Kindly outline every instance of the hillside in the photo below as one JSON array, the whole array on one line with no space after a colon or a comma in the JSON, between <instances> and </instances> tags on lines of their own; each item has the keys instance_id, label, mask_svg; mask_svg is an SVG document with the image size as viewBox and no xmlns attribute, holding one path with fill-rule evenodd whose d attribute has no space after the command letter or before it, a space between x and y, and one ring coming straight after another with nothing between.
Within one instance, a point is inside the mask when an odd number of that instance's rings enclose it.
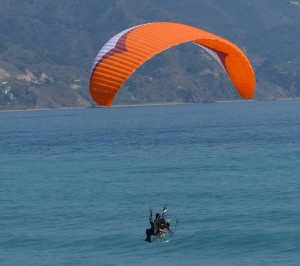
<instances>
[{"instance_id":1,"label":"hillside","mask_svg":"<svg viewBox=\"0 0 300 266\"><path fill-rule=\"evenodd\" d=\"M233 0L229 1L217 0L196 0L176 1L143 0L139 1L125 0L85 0L44 1L36 0L25 1L9 0L1 0L0 5L0 109L54 108L61 107L94 106L88 90L89 74L92 62L99 49L114 35L128 27L153 21L176 21L202 28L224 37L237 44L246 52L252 63L256 74L257 82L255 98L260 100L300 96L300 51L298 41L300 37L300 5L298 1L274 0ZM192 44L186 44L169 50L153 58L134 73L117 96L115 104L149 103L154 102L200 102L235 99L238 97L223 70L206 54Z\"/></svg>"}]
</instances>

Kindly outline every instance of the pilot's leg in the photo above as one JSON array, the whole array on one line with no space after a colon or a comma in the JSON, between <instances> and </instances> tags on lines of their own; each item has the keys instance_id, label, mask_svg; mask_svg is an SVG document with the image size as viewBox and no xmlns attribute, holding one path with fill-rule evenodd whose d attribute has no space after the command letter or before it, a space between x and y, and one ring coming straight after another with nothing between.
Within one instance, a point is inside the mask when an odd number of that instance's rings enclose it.
<instances>
[{"instance_id":1,"label":"pilot's leg","mask_svg":"<svg viewBox=\"0 0 300 266\"><path fill-rule=\"evenodd\" d=\"M151 242L151 238L152 232L151 231L153 230L149 229L146 229L146 237L145 241L152 243Z\"/></svg>"}]
</instances>

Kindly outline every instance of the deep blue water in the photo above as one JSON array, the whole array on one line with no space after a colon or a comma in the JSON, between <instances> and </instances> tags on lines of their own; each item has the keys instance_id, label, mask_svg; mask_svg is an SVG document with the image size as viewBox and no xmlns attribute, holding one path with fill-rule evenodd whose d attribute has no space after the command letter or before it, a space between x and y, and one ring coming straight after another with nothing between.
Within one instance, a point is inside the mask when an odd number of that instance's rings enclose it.
<instances>
[{"instance_id":1,"label":"deep blue water","mask_svg":"<svg viewBox=\"0 0 300 266\"><path fill-rule=\"evenodd\" d=\"M14 112L0 112L0 265L230 265L299 265L300 259L300 100L289 101L229 103L62 110ZM144 242L150 206L159 212L165 204L180 217L178 230L172 242L161 244Z\"/></svg>"}]
</instances>

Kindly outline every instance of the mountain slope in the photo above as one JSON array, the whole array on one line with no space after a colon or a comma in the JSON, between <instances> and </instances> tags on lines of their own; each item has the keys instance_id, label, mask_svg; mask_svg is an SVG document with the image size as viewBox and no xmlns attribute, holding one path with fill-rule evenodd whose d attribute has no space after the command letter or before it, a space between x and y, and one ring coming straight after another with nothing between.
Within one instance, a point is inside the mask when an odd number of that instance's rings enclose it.
<instances>
[{"instance_id":1,"label":"mountain slope","mask_svg":"<svg viewBox=\"0 0 300 266\"><path fill-rule=\"evenodd\" d=\"M144 0L140 1L120 0L82 1L78 0L50 1L32 0L28 1L2 0L0 4L0 109L47 108L94 105L88 91L89 72L94 57L98 51L112 36L125 29L132 26L153 21L176 21L199 27L220 35L239 45L248 55L254 67L257 78L256 99L270 99L300 96L300 54L298 42L300 35L300 7L286 0L236 0L226 1L218 0L214 1L202 0L172 1ZM238 97L226 75L214 61L194 45L186 44L166 51L150 60L133 74L117 96L115 103L178 102L195 102L234 99Z\"/></svg>"}]
</instances>

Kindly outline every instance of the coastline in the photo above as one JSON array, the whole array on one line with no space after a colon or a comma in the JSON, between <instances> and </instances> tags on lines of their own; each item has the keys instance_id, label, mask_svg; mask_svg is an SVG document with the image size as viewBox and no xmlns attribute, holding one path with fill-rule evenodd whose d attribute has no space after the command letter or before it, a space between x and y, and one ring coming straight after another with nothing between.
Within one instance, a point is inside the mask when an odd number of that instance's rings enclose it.
<instances>
[{"instance_id":1,"label":"coastline","mask_svg":"<svg viewBox=\"0 0 300 266\"><path fill-rule=\"evenodd\" d=\"M103 106L85 107L69 107L47 108L40 108L20 109L0 110L0 113L9 112L22 112L43 111L65 110L87 109L102 108L119 108L136 107L157 106L164 106L181 105L202 104L210 104L231 103L248 102L263 101L267 102L272 101L285 101L300 100L300 97L297 97L293 98L284 98L264 100L251 99L249 100L240 99L234 100L220 100L208 102L190 103L169 102L161 103L154 103L132 104L127 104L113 105L110 107Z\"/></svg>"},{"instance_id":2,"label":"coastline","mask_svg":"<svg viewBox=\"0 0 300 266\"><path fill-rule=\"evenodd\" d=\"M24 112L41 111L64 110L82 109L87 109L90 107L60 107L58 108L40 108L32 109L34 108L26 109L18 109L4 110L0 110L0 113L9 112Z\"/></svg>"}]
</instances>

